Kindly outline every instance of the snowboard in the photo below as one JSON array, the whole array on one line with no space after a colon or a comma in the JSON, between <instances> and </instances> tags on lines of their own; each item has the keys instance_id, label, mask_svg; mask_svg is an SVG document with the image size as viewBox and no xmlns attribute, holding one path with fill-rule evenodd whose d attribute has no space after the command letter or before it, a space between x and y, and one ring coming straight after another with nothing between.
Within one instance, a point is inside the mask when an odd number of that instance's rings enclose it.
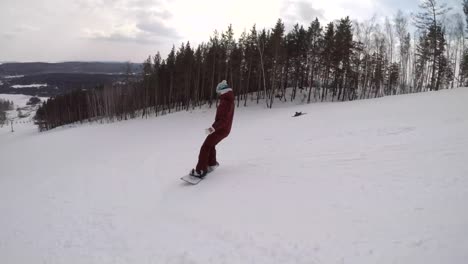
<instances>
[{"instance_id":1,"label":"snowboard","mask_svg":"<svg viewBox=\"0 0 468 264\"><path fill-rule=\"evenodd\" d=\"M204 178L209 174L213 172L218 167L216 167L213 169L208 171L207 175L204 177L202 178L196 177L189 174L182 177L180 179L190 184L195 185L202 181Z\"/></svg>"},{"instance_id":2,"label":"snowboard","mask_svg":"<svg viewBox=\"0 0 468 264\"><path fill-rule=\"evenodd\" d=\"M202 181L203 179L204 178L197 177L190 175L186 175L180 178L180 179L190 184L195 185Z\"/></svg>"}]
</instances>

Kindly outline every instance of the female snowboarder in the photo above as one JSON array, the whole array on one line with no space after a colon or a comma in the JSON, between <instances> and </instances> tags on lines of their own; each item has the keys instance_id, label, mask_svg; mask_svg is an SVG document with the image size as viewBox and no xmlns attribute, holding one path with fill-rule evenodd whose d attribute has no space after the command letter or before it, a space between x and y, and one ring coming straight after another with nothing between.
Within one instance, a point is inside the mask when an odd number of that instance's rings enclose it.
<instances>
[{"instance_id":1,"label":"female snowboarder","mask_svg":"<svg viewBox=\"0 0 468 264\"><path fill-rule=\"evenodd\" d=\"M207 136L202 146L201 147L196 168L191 170L190 175L197 177L203 178L207 173L212 171L219 166L216 156L216 145L230 134L234 113L234 94L232 88L228 85L225 79L216 86L216 91L219 96L220 103L219 104L216 113L215 120L211 127L206 129Z\"/></svg>"}]
</instances>

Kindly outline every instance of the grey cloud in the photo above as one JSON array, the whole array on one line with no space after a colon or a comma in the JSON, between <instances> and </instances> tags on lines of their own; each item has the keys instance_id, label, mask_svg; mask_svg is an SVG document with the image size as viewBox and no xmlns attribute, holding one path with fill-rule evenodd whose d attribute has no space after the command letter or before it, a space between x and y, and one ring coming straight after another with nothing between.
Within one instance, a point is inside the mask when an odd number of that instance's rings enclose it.
<instances>
[{"instance_id":1,"label":"grey cloud","mask_svg":"<svg viewBox=\"0 0 468 264\"><path fill-rule=\"evenodd\" d=\"M136 33L126 33L118 30L118 29L113 32L102 32L98 31L92 32L88 32L86 38L103 41L118 42L131 42L141 44L157 44L169 40L175 41L180 38L180 37L177 31L164 25L163 23L156 21L149 22L147 21L136 25L136 27L139 31Z\"/></svg>"},{"instance_id":2,"label":"grey cloud","mask_svg":"<svg viewBox=\"0 0 468 264\"><path fill-rule=\"evenodd\" d=\"M127 42L143 44L156 44L161 43L161 41L150 36L145 36L144 34L133 37L117 33L113 33L112 35L106 36L98 35L94 37L95 40L99 40L113 42Z\"/></svg>"},{"instance_id":3,"label":"grey cloud","mask_svg":"<svg viewBox=\"0 0 468 264\"><path fill-rule=\"evenodd\" d=\"M290 0L285 2L281 10L281 15L286 18L287 22L291 23L300 22L310 23L312 21L316 18L323 19L324 17L324 9L319 9L313 8L311 3L304 0Z\"/></svg>"},{"instance_id":4,"label":"grey cloud","mask_svg":"<svg viewBox=\"0 0 468 264\"><path fill-rule=\"evenodd\" d=\"M172 13L167 10L162 10L160 11L154 11L155 15L161 18L162 19L169 19L173 17Z\"/></svg>"},{"instance_id":5,"label":"grey cloud","mask_svg":"<svg viewBox=\"0 0 468 264\"><path fill-rule=\"evenodd\" d=\"M323 19L324 17L324 10L322 9L317 9L313 8L311 4L306 2L307 1L301 1L296 3L297 7L296 7L299 12L301 20L306 21L311 21L315 19L316 18Z\"/></svg>"},{"instance_id":6,"label":"grey cloud","mask_svg":"<svg viewBox=\"0 0 468 264\"><path fill-rule=\"evenodd\" d=\"M38 31L39 29L39 28L34 26L28 25L19 25L21 26L16 26L15 29L16 32L27 32Z\"/></svg>"},{"instance_id":7,"label":"grey cloud","mask_svg":"<svg viewBox=\"0 0 468 264\"><path fill-rule=\"evenodd\" d=\"M135 11L135 16L140 20L145 20L143 21L152 20L159 20L164 21L169 19L173 16L171 12L163 8L158 8L158 10L140 10L136 12Z\"/></svg>"},{"instance_id":8,"label":"grey cloud","mask_svg":"<svg viewBox=\"0 0 468 264\"><path fill-rule=\"evenodd\" d=\"M4 32L3 34L2 32L2 37L4 38L11 39L15 37L15 33L11 32Z\"/></svg>"},{"instance_id":9,"label":"grey cloud","mask_svg":"<svg viewBox=\"0 0 468 264\"><path fill-rule=\"evenodd\" d=\"M113 32L109 33L99 32L93 32L89 33L88 31L85 38L98 41L119 42L127 42L143 44L151 44L158 43L158 41L148 36L143 33L135 35L134 36L121 33L122 32Z\"/></svg>"},{"instance_id":10,"label":"grey cloud","mask_svg":"<svg viewBox=\"0 0 468 264\"><path fill-rule=\"evenodd\" d=\"M167 19L173 16L171 13L163 7L163 1L159 0L75 0L75 2L79 8L89 10L96 10L101 9L110 10L116 12L122 12L126 14L154 13L159 17L163 19Z\"/></svg>"},{"instance_id":11,"label":"grey cloud","mask_svg":"<svg viewBox=\"0 0 468 264\"><path fill-rule=\"evenodd\" d=\"M180 39L180 37L176 30L166 26L162 23L157 21L150 21L152 22L145 21L147 22L142 22L136 25L136 28L140 31L135 34L126 34L117 30L113 32L98 32L88 33L87 38L91 39L108 41L117 42L132 42L142 44L156 44L164 41L165 40L174 40Z\"/></svg>"},{"instance_id":12,"label":"grey cloud","mask_svg":"<svg viewBox=\"0 0 468 264\"><path fill-rule=\"evenodd\" d=\"M153 34L159 37L174 38L179 38L179 36L176 30L165 25L160 21L156 20L147 20L145 21L141 21L136 25L138 29L139 29L149 34Z\"/></svg>"},{"instance_id":13,"label":"grey cloud","mask_svg":"<svg viewBox=\"0 0 468 264\"><path fill-rule=\"evenodd\" d=\"M160 36L174 38L178 38L178 34L176 30L165 25L162 21L166 21L173 16L168 10L162 9L158 10L142 10L138 12L136 16L137 18L136 24L137 28L145 32L159 34ZM141 0L139 1L145 1Z\"/></svg>"},{"instance_id":14,"label":"grey cloud","mask_svg":"<svg viewBox=\"0 0 468 264\"><path fill-rule=\"evenodd\" d=\"M161 6L161 5L163 1L159 0L124 0L122 1L126 1L129 6L137 7L146 9L149 8L157 6Z\"/></svg>"},{"instance_id":15,"label":"grey cloud","mask_svg":"<svg viewBox=\"0 0 468 264\"><path fill-rule=\"evenodd\" d=\"M112 5L109 0L96 0L96 6L110 4L106 10L111 12L115 17L119 18L127 24L136 27L134 31L130 33L117 29L108 32L96 31L90 34L88 33L86 37L91 39L121 42L132 42L145 44L156 43L168 39L176 40L180 38L179 34L175 29L168 26L164 23L172 17L172 13L163 6L162 0L120 0L112 1ZM92 8L92 0L76 0L85 8ZM92 28L91 31L93 31L97 28ZM89 32L91 30L85 30Z\"/></svg>"},{"instance_id":16,"label":"grey cloud","mask_svg":"<svg viewBox=\"0 0 468 264\"><path fill-rule=\"evenodd\" d=\"M14 27L12 30L8 31L2 33L2 36L6 38L13 38L22 35L31 33L40 30L39 28L34 26L28 25L22 24L24 25L19 25Z\"/></svg>"}]
</instances>

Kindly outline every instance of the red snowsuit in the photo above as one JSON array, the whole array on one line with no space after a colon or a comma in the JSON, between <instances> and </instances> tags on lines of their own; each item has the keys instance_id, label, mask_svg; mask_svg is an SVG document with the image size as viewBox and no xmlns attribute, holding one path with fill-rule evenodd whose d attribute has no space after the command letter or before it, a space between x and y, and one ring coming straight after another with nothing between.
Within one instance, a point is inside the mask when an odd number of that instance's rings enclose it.
<instances>
[{"instance_id":1,"label":"red snowsuit","mask_svg":"<svg viewBox=\"0 0 468 264\"><path fill-rule=\"evenodd\" d=\"M213 166L217 164L216 155L216 151L215 146L222 140L228 136L231 130L233 120L234 112L234 95L233 91L228 91L220 96L220 102L216 114L215 121L212 126L215 130L212 134L208 135L203 144L200 151L198 162L196 169L198 171L207 171L208 166Z\"/></svg>"}]
</instances>

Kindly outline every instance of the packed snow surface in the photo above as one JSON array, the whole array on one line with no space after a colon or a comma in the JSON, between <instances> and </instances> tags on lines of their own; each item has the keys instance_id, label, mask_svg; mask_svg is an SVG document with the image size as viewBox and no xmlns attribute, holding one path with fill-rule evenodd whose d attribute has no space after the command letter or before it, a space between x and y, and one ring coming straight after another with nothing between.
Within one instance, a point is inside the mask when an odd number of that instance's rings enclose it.
<instances>
[{"instance_id":1,"label":"packed snow surface","mask_svg":"<svg viewBox=\"0 0 468 264\"><path fill-rule=\"evenodd\" d=\"M237 108L232 133L217 148L220 167L196 186L187 185L179 179L195 165L206 127L212 124L215 109L205 108L158 117L106 124L89 124L59 128L41 134L30 124L18 124L13 134L7 127L0 128L0 263L318 263L422 263L465 263L468 258L468 89L460 89L341 103L323 103L304 105L276 103L271 110L251 102L248 108ZM308 114L297 117L291 117L297 110Z\"/></svg>"}]
</instances>

